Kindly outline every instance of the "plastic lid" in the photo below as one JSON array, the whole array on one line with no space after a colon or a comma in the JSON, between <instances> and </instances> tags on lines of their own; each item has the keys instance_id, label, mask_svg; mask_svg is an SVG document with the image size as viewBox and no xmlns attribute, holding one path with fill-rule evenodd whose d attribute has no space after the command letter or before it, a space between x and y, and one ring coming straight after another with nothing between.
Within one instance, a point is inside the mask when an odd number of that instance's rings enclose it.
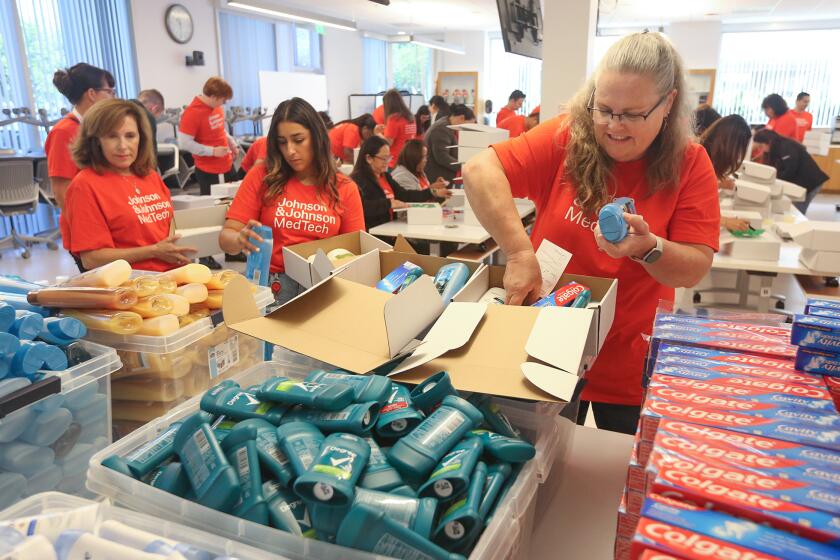
<instances>
[{"instance_id":1,"label":"plastic lid","mask_svg":"<svg viewBox=\"0 0 840 560\"><path fill-rule=\"evenodd\" d=\"M36 338L43 328L43 318L41 315L34 313L30 313L20 318L17 324L17 331L18 337L22 340L32 340Z\"/></svg>"}]
</instances>

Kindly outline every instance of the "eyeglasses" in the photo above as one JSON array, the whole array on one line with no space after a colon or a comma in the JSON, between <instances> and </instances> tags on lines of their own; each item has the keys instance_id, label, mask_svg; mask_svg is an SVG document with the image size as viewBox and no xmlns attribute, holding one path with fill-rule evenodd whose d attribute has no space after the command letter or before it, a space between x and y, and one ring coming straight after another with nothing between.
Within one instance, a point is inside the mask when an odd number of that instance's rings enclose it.
<instances>
[{"instance_id":1,"label":"eyeglasses","mask_svg":"<svg viewBox=\"0 0 840 560\"><path fill-rule=\"evenodd\" d=\"M116 98L117 90L114 88L93 88L96 92L102 91L107 92L112 98Z\"/></svg>"},{"instance_id":2,"label":"eyeglasses","mask_svg":"<svg viewBox=\"0 0 840 560\"><path fill-rule=\"evenodd\" d=\"M659 100L650 110L645 113L616 113L606 110L598 109L592 106L595 91L594 89L587 105L587 109L592 116L594 122L601 125L610 123L613 118L617 118L619 122L623 122L629 124L637 124L646 120L663 102L668 96L668 94L663 95Z\"/></svg>"},{"instance_id":3,"label":"eyeglasses","mask_svg":"<svg viewBox=\"0 0 840 560\"><path fill-rule=\"evenodd\" d=\"M377 156L371 156L384 162L389 162L391 158L389 157L391 156L381 156L375 155Z\"/></svg>"}]
</instances>

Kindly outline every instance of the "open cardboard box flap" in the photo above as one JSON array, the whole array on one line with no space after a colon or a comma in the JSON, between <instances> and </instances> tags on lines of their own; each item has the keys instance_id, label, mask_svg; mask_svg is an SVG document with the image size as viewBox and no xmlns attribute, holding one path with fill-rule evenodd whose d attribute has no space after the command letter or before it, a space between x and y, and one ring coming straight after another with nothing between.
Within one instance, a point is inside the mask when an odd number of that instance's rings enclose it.
<instances>
[{"instance_id":1,"label":"open cardboard box flap","mask_svg":"<svg viewBox=\"0 0 840 560\"><path fill-rule=\"evenodd\" d=\"M332 237L282 248L286 272L290 277L305 287L309 288L327 277L335 268L326 255L334 249L343 248L357 255L363 255L375 250L388 250L393 249L390 245L365 232L353 232ZM314 263L310 263L307 258L316 255Z\"/></svg>"},{"instance_id":2,"label":"open cardboard box flap","mask_svg":"<svg viewBox=\"0 0 840 560\"><path fill-rule=\"evenodd\" d=\"M399 294L393 295L333 275L265 317L260 317L245 278L237 278L226 287L223 302L223 312L227 325L234 330L326 362L355 373L367 373L416 348L415 338L439 316L443 307L441 299L429 276L423 276Z\"/></svg>"}]
</instances>

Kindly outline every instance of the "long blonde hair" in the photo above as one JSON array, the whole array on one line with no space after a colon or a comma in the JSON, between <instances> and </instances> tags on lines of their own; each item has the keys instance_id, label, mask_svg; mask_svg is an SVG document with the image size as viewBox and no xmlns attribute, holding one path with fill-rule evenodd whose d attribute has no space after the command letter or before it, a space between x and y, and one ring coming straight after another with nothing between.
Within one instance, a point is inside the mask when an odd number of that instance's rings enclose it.
<instances>
[{"instance_id":1,"label":"long blonde hair","mask_svg":"<svg viewBox=\"0 0 840 560\"><path fill-rule=\"evenodd\" d=\"M600 146L596 140L593 120L586 107L593 94L597 77L606 70L651 76L661 97L675 89L676 94L671 110L661 130L644 155L647 160L646 177L650 195L678 184L684 152L689 140L689 111L685 101L686 87L682 60L671 43L659 33L644 32L625 36L613 45L607 52L593 75L572 99L569 105L570 116L565 121L570 133L566 148L565 171L566 179L576 186L578 202L586 212L594 212L609 200L614 193L608 192L614 162Z\"/></svg>"}]
</instances>

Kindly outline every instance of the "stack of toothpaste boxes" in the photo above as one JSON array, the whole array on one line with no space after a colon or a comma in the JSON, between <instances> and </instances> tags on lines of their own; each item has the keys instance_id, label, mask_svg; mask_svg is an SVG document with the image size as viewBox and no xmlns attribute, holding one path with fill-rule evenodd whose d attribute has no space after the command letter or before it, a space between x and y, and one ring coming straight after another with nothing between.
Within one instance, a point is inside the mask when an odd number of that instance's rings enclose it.
<instances>
[{"instance_id":1,"label":"stack of toothpaste boxes","mask_svg":"<svg viewBox=\"0 0 840 560\"><path fill-rule=\"evenodd\" d=\"M804 336L788 325L765 326L747 322L660 313L655 321L644 381L647 390L618 518L615 557L621 560L664 554L681 559L817 559L840 558L840 419L831 390L839 387L821 374L797 371L797 347L790 343Z\"/></svg>"},{"instance_id":2,"label":"stack of toothpaste boxes","mask_svg":"<svg viewBox=\"0 0 840 560\"><path fill-rule=\"evenodd\" d=\"M840 404L840 300L808 299L804 315L795 315L791 336L791 343L797 346L795 365L798 370L814 374L823 375L829 389L832 393L836 403Z\"/></svg>"}]
</instances>

